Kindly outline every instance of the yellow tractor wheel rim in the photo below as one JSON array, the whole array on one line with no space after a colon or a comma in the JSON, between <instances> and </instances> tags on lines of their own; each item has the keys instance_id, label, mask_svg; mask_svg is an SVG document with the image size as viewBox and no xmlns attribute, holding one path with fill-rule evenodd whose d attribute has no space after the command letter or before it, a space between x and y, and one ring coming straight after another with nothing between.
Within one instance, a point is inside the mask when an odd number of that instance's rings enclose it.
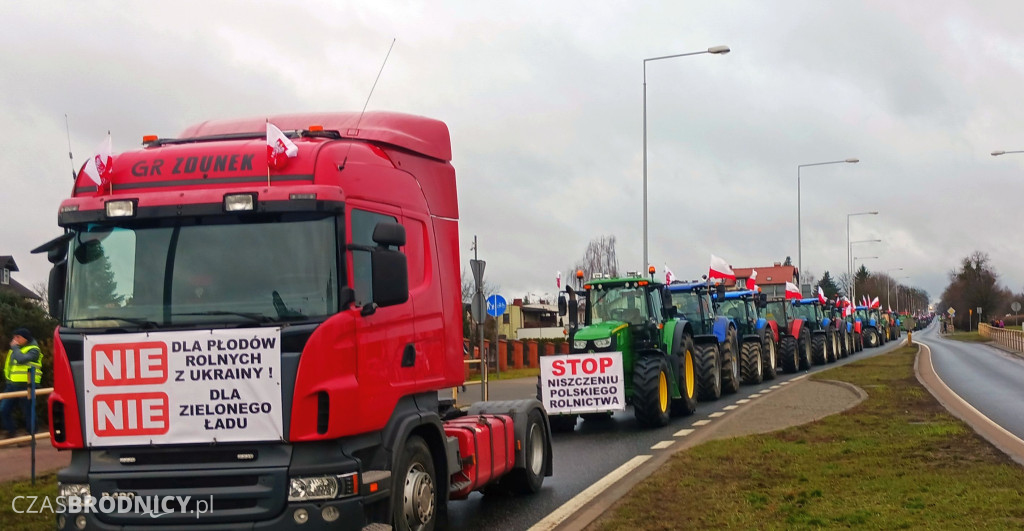
<instances>
[{"instance_id":1,"label":"yellow tractor wheel rim","mask_svg":"<svg viewBox=\"0 0 1024 531\"><path fill-rule=\"evenodd\" d=\"M695 372L692 352L688 350L684 354L684 377L686 390L683 390L687 398L693 398L695 386Z\"/></svg>"},{"instance_id":2,"label":"yellow tractor wheel rim","mask_svg":"<svg viewBox=\"0 0 1024 531\"><path fill-rule=\"evenodd\" d=\"M669 394L666 373L663 371L659 373L659 398L661 410L662 412L667 411L668 407Z\"/></svg>"}]
</instances>

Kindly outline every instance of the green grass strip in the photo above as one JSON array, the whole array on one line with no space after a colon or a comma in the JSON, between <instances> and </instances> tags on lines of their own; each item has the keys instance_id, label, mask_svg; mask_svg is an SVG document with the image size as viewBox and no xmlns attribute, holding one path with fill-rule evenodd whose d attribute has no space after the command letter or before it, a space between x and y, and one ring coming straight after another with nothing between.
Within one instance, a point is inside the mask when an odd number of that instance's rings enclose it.
<instances>
[{"instance_id":1,"label":"green grass strip","mask_svg":"<svg viewBox=\"0 0 1024 531\"><path fill-rule=\"evenodd\" d=\"M864 389L870 398L848 411L812 423L771 433L710 442L673 456L659 472L644 481L592 527L611 530L728 529L793 529L851 527L878 529L1004 529L1024 527L1024 470L951 415L918 383L912 371L916 347L903 347L889 354L877 356L820 373L815 378L847 381Z\"/></svg>"}]
</instances>

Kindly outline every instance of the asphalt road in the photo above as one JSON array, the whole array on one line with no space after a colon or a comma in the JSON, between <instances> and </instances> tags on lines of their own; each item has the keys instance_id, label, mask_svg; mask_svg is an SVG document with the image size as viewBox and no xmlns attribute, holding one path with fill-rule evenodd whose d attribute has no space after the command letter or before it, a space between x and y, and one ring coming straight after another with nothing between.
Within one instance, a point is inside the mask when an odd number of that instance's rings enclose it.
<instances>
[{"instance_id":1,"label":"asphalt road","mask_svg":"<svg viewBox=\"0 0 1024 531\"><path fill-rule=\"evenodd\" d=\"M932 326L919 336L915 336L915 340L926 344L931 350L931 360L935 370L947 387L989 419L1018 438L1024 439L1024 417L1021 413L1021 406L1024 402L1024 359L994 347L978 343L970 343L947 339L937 332L937 326Z\"/></svg>"},{"instance_id":2,"label":"asphalt road","mask_svg":"<svg viewBox=\"0 0 1024 531\"><path fill-rule=\"evenodd\" d=\"M637 426L630 407L606 421L580 421L573 433L555 434L553 439L554 475L545 479L543 490L532 496L518 497L488 496L473 492L468 500L449 503L449 528L455 530L485 529L499 531L512 531L529 529L607 475L638 455L652 455L665 450L651 448L659 443L675 440L677 432L686 429L697 430L725 414L739 403L747 402L751 395L770 391L772 387L794 378L893 350L905 340L904 336L879 348L865 350L851 357L795 374L780 374L776 379L754 386L742 386L738 393L724 396L715 402L701 402L693 416L672 419L668 426L656 429L642 429ZM531 397L536 396L536 378L491 382L489 393L492 400ZM480 391L478 386L468 386L463 398L479 399Z\"/></svg>"}]
</instances>

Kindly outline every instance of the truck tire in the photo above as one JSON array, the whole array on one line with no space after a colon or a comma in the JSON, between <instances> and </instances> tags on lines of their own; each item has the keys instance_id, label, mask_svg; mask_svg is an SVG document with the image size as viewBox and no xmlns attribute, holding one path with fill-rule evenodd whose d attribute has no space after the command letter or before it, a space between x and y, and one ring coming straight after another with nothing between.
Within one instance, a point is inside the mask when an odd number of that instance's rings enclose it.
<instances>
[{"instance_id":1,"label":"truck tire","mask_svg":"<svg viewBox=\"0 0 1024 531\"><path fill-rule=\"evenodd\" d=\"M412 435L405 441L396 471L393 510L393 528L398 531L429 531L435 528L441 500L438 490L433 460L426 442L420 436Z\"/></svg>"},{"instance_id":2,"label":"truck tire","mask_svg":"<svg viewBox=\"0 0 1024 531\"><path fill-rule=\"evenodd\" d=\"M635 364L633 374L633 403L635 418L642 427L660 427L668 424L670 415L669 382L670 377L668 364L663 355L649 355L641 358Z\"/></svg>"},{"instance_id":3,"label":"truck tire","mask_svg":"<svg viewBox=\"0 0 1024 531\"><path fill-rule=\"evenodd\" d=\"M777 377L778 357L778 349L773 337L767 333L760 349L762 353L763 380L773 380Z\"/></svg>"},{"instance_id":4,"label":"truck tire","mask_svg":"<svg viewBox=\"0 0 1024 531\"><path fill-rule=\"evenodd\" d=\"M721 371L722 377L722 392L726 394L733 394L739 391L740 385L740 372L739 349L736 332L735 328L730 327L727 332L725 344L721 346L722 352L722 367Z\"/></svg>"},{"instance_id":5,"label":"truck tire","mask_svg":"<svg viewBox=\"0 0 1024 531\"><path fill-rule=\"evenodd\" d=\"M829 347L826 340L826 334L813 334L812 339L812 361L814 365L821 365L826 363L827 359L827 350Z\"/></svg>"},{"instance_id":6,"label":"truck tire","mask_svg":"<svg viewBox=\"0 0 1024 531\"><path fill-rule=\"evenodd\" d=\"M783 336L780 342L781 365L785 373L792 374L798 372L800 364L798 352L798 341L792 336Z\"/></svg>"},{"instance_id":7,"label":"truck tire","mask_svg":"<svg viewBox=\"0 0 1024 531\"><path fill-rule=\"evenodd\" d=\"M874 348L879 346L879 340L880 336L877 330L873 328L868 328L865 333L866 335L865 346L869 348Z\"/></svg>"},{"instance_id":8,"label":"truck tire","mask_svg":"<svg viewBox=\"0 0 1024 531\"><path fill-rule=\"evenodd\" d=\"M798 347L799 365L801 370L809 370L812 365L812 340L809 336L809 332L803 331L798 342Z\"/></svg>"},{"instance_id":9,"label":"truck tire","mask_svg":"<svg viewBox=\"0 0 1024 531\"><path fill-rule=\"evenodd\" d=\"M677 377L677 384L680 394L680 398L671 400L671 416L689 416L695 411L697 403L697 368L695 350L692 337L685 334L679 354L679 367Z\"/></svg>"},{"instance_id":10,"label":"truck tire","mask_svg":"<svg viewBox=\"0 0 1024 531\"><path fill-rule=\"evenodd\" d=\"M743 383L749 385L755 385L763 382L764 374L760 341L749 341L743 343L740 348L741 370Z\"/></svg>"},{"instance_id":11,"label":"truck tire","mask_svg":"<svg viewBox=\"0 0 1024 531\"><path fill-rule=\"evenodd\" d=\"M524 467L514 469L501 479L501 486L513 494L529 494L539 492L544 480L544 472L547 468L551 457L546 450L547 444L544 426L544 419L540 410L534 409L528 414L525 441L523 441L525 450L524 454L525 458Z\"/></svg>"},{"instance_id":12,"label":"truck tire","mask_svg":"<svg viewBox=\"0 0 1024 531\"><path fill-rule=\"evenodd\" d=\"M696 346L697 356L698 398L702 401L711 401L716 400L721 397L721 366L719 356L719 350L717 344L704 344Z\"/></svg>"}]
</instances>

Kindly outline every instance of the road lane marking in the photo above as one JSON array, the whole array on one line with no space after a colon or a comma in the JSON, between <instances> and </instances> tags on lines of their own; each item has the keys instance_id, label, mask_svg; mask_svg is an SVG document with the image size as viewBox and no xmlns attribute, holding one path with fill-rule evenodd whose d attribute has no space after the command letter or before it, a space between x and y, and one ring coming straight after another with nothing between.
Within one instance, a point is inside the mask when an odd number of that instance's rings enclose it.
<instances>
[{"instance_id":1,"label":"road lane marking","mask_svg":"<svg viewBox=\"0 0 1024 531\"><path fill-rule=\"evenodd\" d=\"M650 448L653 450L658 450L667 448L672 445L675 441L662 441L657 443Z\"/></svg>"},{"instance_id":2,"label":"road lane marking","mask_svg":"<svg viewBox=\"0 0 1024 531\"><path fill-rule=\"evenodd\" d=\"M777 384L772 386L769 388L773 390L776 389L777 389L781 386Z\"/></svg>"},{"instance_id":3,"label":"road lane marking","mask_svg":"<svg viewBox=\"0 0 1024 531\"><path fill-rule=\"evenodd\" d=\"M736 409L740 406L736 405L730 405L723 408L725 410L731 410Z\"/></svg>"},{"instance_id":4,"label":"road lane marking","mask_svg":"<svg viewBox=\"0 0 1024 531\"><path fill-rule=\"evenodd\" d=\"M793 378L792 381L797 381L805 378L809 375L805 374L803 374L803 375Z\"/></svg>"},{"instance_id":5,"label":"road lane marking","mask_svg":"<svg viewBox=\"0 0 1024 531\"><path fill-rule=\"evenodd\" d=\"M742 399L737 401L737 404L743 404L751 401L748 399Z\"/></svg>"},{"instance_id":6,"label":"road lane marking","mask_svg":"<svg viewBox=\"0 0 1024 531\"><path fill-rule=\"evenodd\" d=\"M709 413L709 418L717 418L725 415L727 413L723 412L715 412L710 414Z\"/></svg>"},{"instance_id":7,"label":"road lane marking","mask_svg":"<svg viewBox=\"0 0 1024 531\"><path fill-rule=\"evenodd\" d=\"M782 381L779 385L787 385L792 382L788 381L785 381L783 383Z\"/></svg>"},{"instance_id":8,"label":"road lane marking","mask_svg":"<svg viewBox=\"0 0 1024 531\"><path fill-rule=\"evenodd\" d=\"M760 393L749 395L748 399L754 399L758 398L763 395L761 394L764 392Z\"/></svg>"},{"instance_id":9,"label":"road lane marking","mask_svg":"<svg viewBox=\"0 0 1024 531\"><path fill-rule=\"evenodd\" d=\"M565 520L608 488L652 457L651 455L639 455L634 457L580 493L530 528L530 531L546 531L554 529Z\"/></svg>"},{"instance_id":10,"label":"road lane marking","mask_svg":"<svg viewBox=\"0 0 1024 531\"><path fill-rule=\"evenodd\" d=\"M673 434L676 437L683 437L688 435L694 432L696 430L692 429L683 429Z\"/></svg>"},{"instance_id":11,"label":"road lane marking","mask_svg":"<svg viewBox=\"0 0 1024 531\"><path fill-rule=\"evenodd\" d=\"M697 427L706 425L711 423L711 421L709 420L700 420L693 423L691 425Z\"/></svg>"}]
</instances>

